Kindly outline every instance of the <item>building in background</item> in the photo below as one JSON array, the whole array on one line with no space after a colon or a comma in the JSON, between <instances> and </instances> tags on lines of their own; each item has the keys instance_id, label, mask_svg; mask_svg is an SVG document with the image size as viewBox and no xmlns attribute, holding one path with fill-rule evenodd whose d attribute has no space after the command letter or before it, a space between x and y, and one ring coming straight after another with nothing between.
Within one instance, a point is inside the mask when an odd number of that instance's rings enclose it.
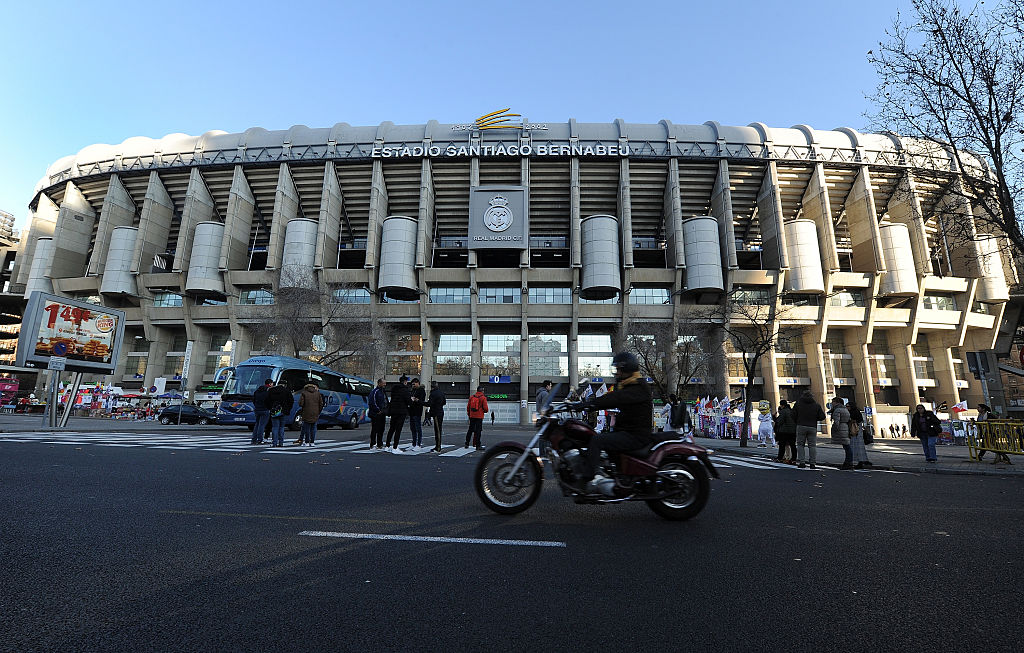
<instances>
[{"instance_id":1,"label":"building in background","mask_svg":"<svg viewBox=\"0 0 1024 653\"><path fill-rule=\"evenodd\" d=\"M210 383L217 368L267 349L252 308L273 302L283 279L309 278L336 290L331 299L387 322L385 375L392 380L403 374L445 383L450 398L467 397L471 388L484 384L505 421L525 421L541 381L611 380L610 360L625 330L636 334L706 315L728 298L780 307L776 328L794 335L760 362L753 399L792 399L807 388L819 398L844 395L873 410L881 426L923 400L1003 404L999 383L990 384L990 398L966 369L966 351L993 349L1005 321L1014 328L1020 309L1006 306L1017 269L1000 249L1001 235L949 247L936 218L941 209L972 221L971 203L951 192L957 177L946 154L895 136L795 127L654 124L492 123L484 119L468 124L349 126L181 135L88 147L51 165L32 198L30 228L11 286L22 294L42 289L127 310L126 346L113 383L146 388L161 376L176 388L190 347L188 390ZM746 382L741 358L725 339L721 378L705 380L710 389L736 397Z\"/></svg>"}]
</instances>

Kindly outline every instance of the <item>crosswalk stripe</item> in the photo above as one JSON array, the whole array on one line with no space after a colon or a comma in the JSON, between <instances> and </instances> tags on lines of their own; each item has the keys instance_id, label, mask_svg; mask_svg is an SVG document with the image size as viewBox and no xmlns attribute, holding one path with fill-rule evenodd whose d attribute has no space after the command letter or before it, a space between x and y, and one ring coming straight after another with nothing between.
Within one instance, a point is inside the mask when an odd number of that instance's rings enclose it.
<instances>
[{"instance_id":1,"label":"crosswalk stripe","mask_svg":"<svg viewBox=\"0 0 1024 653\"><path fill-rule=\"evenodd\" d=\"M476 449L464 448L458 448L451 451L439 454L439 456L444 457L461 457L474 452Z\"/></svg>"},{"instance_id":2,"label":"crosswalk stripe","mask_svg":"<svg viewBox=\"0 0 1024 653\"><path fill-rule=\"evenodd\" d=\"M758 469L774 469L773 467L731 458L720 458L718 455L712 458L713 462L717 458L727 460L729 465L734 465Z\"/></svg>"}]
</instances>

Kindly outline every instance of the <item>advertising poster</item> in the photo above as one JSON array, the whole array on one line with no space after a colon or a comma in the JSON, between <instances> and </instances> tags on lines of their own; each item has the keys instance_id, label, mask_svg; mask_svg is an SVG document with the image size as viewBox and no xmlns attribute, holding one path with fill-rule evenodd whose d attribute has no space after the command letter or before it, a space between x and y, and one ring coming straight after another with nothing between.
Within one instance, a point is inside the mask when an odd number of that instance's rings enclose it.
<instances>
[{"instance_id":1,"label":"advertising poster","mask_svg":"<svg viewBox=\"0 0 1024 653\"><path fill-rule=\"evenodd\" d=\"M42 315L33 353L37 356L52 356L66 358L70 361L78 361L112 365L112 357L119 319L115 315L55 301L44 301L42 307Z\"/></svg>"}]
</instances>

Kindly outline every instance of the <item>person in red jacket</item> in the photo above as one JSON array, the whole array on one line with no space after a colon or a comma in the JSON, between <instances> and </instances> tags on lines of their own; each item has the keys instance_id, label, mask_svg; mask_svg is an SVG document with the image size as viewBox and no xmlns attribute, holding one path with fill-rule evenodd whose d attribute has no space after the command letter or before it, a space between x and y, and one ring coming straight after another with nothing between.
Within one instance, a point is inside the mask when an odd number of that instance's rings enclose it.
<instances>
[{"instance_id":1,"label":"person in red jacket","mask_svg":"<svg viewBox=\"0 0 1024 653\"><path fill-rule=\"evenodd\" d=\"M486 397L483 392L483 387L479 386L475 394L470 399L467 405L467 413L469 417L469 427L467 431L465 448L470 448L471 437L474 446L478 451L483 449L481 442L483 420L489 409Z\"/></svg>"}]
</instances>

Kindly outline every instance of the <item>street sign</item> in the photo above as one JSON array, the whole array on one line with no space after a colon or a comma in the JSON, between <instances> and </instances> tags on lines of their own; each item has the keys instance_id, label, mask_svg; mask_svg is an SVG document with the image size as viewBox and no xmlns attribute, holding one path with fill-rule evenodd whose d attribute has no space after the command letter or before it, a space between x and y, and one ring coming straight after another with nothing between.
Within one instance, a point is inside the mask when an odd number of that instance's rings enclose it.
<instances>
[{"instance_id":1,"label":"street sign","mask_svg":"<svg viewBox=\"0 0 1024 653\"><path fill-rule=\"evenodd\" d=\"M194 341L189 340L186 345L181 376L182 377L181 388L186 388L186 380L189 375L191 358L194 345Z\"/></svg>"},{"instance_id":2,"label":"street sign","mask_svg":"<svg viewBox=\"0 0 1024 653\"><path fill-rule=\"evenodd\" d=\"M871 407L865 407L863 412L866 417L870 417L873 415L873 411Z\"/></svg>"},{"instance_id":3,"label":"street sign","mask_svg":"<svg viewBox=\"0 0 1024 653\"><path fill-rule=\"evenodd\" d=\"M498 384L505 383L511 383L511 377L506 375L493 375L488 377L490 383Z\"/></svg>"},{"instance_id":4,"label":"street sign","mask_svg":"<svg viewBox=\"0 0 1024 653\"><path fill-rule=\"evenodd\" d=\"M47 369L57 371L65 371L67 359L63 357L50 357L48 360Z\"/></svg>"}]
</instances>

